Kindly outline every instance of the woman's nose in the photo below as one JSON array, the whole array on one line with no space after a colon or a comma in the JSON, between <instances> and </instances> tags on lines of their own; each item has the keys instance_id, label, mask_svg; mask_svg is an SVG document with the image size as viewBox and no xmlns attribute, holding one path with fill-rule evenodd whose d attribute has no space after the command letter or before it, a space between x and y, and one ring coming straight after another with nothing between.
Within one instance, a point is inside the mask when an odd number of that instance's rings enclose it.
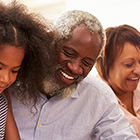
<instances>
[{"instance_id":1,"label":"woman's nose","mask_svg":"<svg viewBox=\"0 0 140 140\"><path fill-rule=\"evenodd\" d=\"M67 65L68 69L74 74L78 74L79 75L83 74L83 69L80 65L80 62L75 61L73 62L68 62Z\"/></svg>"},{"instance_id":2,"label":"woman's nose","mask_svg":"<svg viewBox=\"0 0 140 140\"><path fill-rule=\"evenodd\" d=\"M140 77L140 65L139 64L134 68L133 72L139 75Z\"/></svg>"}]
</instances>

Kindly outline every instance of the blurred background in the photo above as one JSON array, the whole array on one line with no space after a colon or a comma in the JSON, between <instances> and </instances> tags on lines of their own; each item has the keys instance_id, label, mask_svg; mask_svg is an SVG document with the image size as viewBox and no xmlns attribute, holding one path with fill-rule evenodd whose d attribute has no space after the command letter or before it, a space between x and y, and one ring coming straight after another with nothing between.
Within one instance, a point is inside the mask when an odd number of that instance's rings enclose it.
<instances>
[{"instance_id":1,"label":"blurred background","mask_svg":"<svg viewBox=\"0 0 140 140\"><path fill-rule=\"evenodd\" d=\"M129 24L140 30L140 15L139 17L140 11L140 0L16 0L19 2L24 4L31 10L35 12L40 13L45 17L52 20L55 20L58 15L62 12L66 10L77 9L84 10L89 12L93 14L100 20L104 27L105 28L107 28L109 26L116 26L122 24ZM5 3L8 3L12 1L13 0L1 0Z\"/></svg>"},{"instance_id":2,"label":"blurred background","mask_svg":"<svg viewBox=\"0 0 140 140\"><path fill-rule=\"evenodd\" d=\"M110 26L117 26L123 24L128 24L134 27L138 30L140 31L140 0L16 0L20 3L26 4L25 5L29 8L28 9L34 12L39 13L44 16L44 17L53 21L57 18L58 15L67 10L78 9L87 11L91 13L99 19L102 24L104 28L106 28ZM2 0L3 2L7 4L13 0ZM94 67L93 70L91 72L92 75L96 75L96 71Z\"/></svg>"}]
</instances>

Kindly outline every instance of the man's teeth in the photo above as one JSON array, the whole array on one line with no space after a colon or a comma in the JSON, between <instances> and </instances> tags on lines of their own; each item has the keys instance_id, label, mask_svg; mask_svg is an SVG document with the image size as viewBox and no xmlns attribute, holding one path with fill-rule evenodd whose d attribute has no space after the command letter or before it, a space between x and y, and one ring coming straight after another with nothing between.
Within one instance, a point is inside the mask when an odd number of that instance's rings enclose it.
<instances>
[{"instance_id":1,"label":"man's teeth","mask_svg":"<svg viewBox=\"0 0 140 140\"><path fill-rule=\"evenodd\" d=\"M62 75L68 79L73 80L75 78L68 75L62 71L61 70Z\"/></svg>"},{"instance_id":2,"label":"man's teeth","mask_svg":"<svg viewBox=\"0 0 140 140\"><path fill-rule=\"evenodd\" d=\"M136 78L131 78L131 80L138 80L140 78L138 77Z\"/></svg>"}]
</instances>

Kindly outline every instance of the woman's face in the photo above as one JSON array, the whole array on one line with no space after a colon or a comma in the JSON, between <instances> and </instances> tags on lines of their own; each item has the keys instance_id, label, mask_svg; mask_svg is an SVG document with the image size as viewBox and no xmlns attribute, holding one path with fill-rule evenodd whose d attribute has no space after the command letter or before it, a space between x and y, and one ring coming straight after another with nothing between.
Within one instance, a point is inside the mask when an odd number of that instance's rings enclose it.
<instances>
[{"instance_id":1,"label":"woman's face","mask_svg":"<svg viewBox=\"0 0 140 140\"><path fill-rule=\"evenodd\" d=\"M127 42L127 43L124 44L124 48L122 52L116 59L114 63L110 69L109 72L109 77L108 82L115 92L116 94L118 93L122 94L126 92L130 92L136 89L140 76L140 50L133 45Z\"/></svg>"},{"instance_id":2,"label":"woman's face","mask_svg":"<svg viewBox=\"0 0 140 140\"><path fill-rule=\"evenodd\" d=\"M24 49L22 47L18 47L18 48L14 46L8 45L6 45L1 48L3 49L0 49L0 93L1 93L12 84L13 84L16 79L18 72L21 66L22 61L24 57Z\"/></svg>"}]
</instances>

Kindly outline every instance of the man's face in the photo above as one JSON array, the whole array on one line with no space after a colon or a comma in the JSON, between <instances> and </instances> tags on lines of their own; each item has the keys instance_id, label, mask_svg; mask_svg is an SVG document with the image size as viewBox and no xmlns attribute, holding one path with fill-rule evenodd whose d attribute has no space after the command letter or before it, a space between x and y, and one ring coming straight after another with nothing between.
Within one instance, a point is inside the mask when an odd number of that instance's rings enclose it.
<instances>
[{"instance_id":1,"label":"man's face","mask_svg":"<svg viewBox=\"0 0 140 140\"><path fill-rule=\"evenodd\" d=\"M87 28L83 26L79 26L74 29L72 33L72 37L70 40L66 41L60 42L56 49L57 53L58 62L59 68L58 67L55 73L55 77L57 82L61 88L65 88L75 83L78 83L82 79L87 76L88 72L89 73L93 66L95 62L101 48L101 41L99 35L92 35Z\"/></svg>"}]
</instances>

